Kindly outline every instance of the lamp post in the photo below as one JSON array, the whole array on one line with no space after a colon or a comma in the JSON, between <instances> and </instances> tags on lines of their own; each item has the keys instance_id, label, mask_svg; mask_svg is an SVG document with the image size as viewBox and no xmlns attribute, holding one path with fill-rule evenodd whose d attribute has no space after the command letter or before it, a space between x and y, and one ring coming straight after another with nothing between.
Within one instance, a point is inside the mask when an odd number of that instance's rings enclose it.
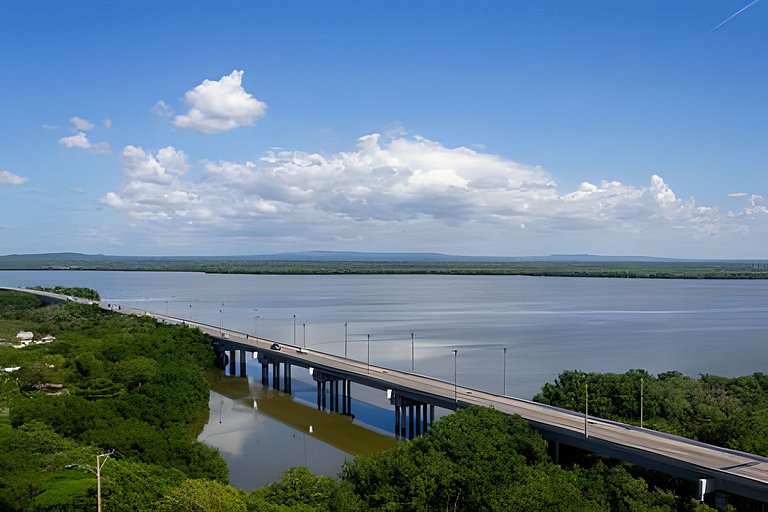
<instances>
[{"instance_id":1,"label":"lamp post","mask_svg":"<svg viewBox=\"0 0 768 512\"><path fill-rule=\"evenodd\" d=\"M588 383L585 383L585 406L584 427L585 437L587 438L589 437L588 428Z\"/></svg>"},{"instance_id":2,"label":"lamp post","mask_svg":"<svg viewBox=\"0 0 768 512\"><path fill-rule=\"evenodd\" d=\"M304 323L302 324L303 328L303 344L305 350L306 348L306 324Z\"/></svg>"},{"instance_id":3,"label":"lamp post","mask_svg":"<svg viewBox=\"0 0 768 512\"><path fill-rule=\"evenodd\" d=\"M414 364L415 360L414 355L414 334L412 331L411 336L411 349L412 361L411 372L414 372Z\"/></svg>"},{"instance_id":4,"label":"lamp post","mask_svg":"<svg viewBox=\"0 0 768 512\"><path fill-rule=\"evenodd\" d=\"M255 327L254 331L254 335L257 339L258 337L258 319L261 317L257 314L255 314L254 319L254 327ZM255 309L255 313L257 313L259 309Z\"/></svg>"},{"instance_id":5,"label":"lamp post","mask_svg":"<svg viewBox=\"0 0 768 512\"><path fill-rule=\"evenodd\" d=\"M347 358L347 331L348 325L346 321L344 324L344 357Z\"/></svg>"},{"instance_id":6,"label":"lamp post","mask_svg":"<svg viewBox=\"0 0 768 512\"><path fill-rule=\"evenodd\" d=\"M370 334L368 334L367 337L367 370L369 374L370 372Z\"/></svg>"},{"instance_id":7,"label":"lamp post","mask_svg":"<svg viewBox=\"0 0 768 512\"><path fill-rule=\"evenodd\" d=\"M643 428L643 400L644 382L642 376L640 379L640 428Z\"/></svg>"},{"instance_id":8,"label":"lamp post","mask_svg":"<svg viewBox=\"0 0 768 512\"><path fill-rule=\"evenodd\" d=\"M296 316L297 315L293 314L293 344L295 347L296 343Z\"/></svg>"},{"instance_id":9,"label":"lamp post","mask_svg":"<svg viewBox=\"0 0 768 512\"><path fill-rule=\"evenodd\" d=\"M454 397L455 407L457 410L457 354L458 350L454 349L453 351L454 355Z\"/></svg>"},{"instance_id":10,"label":"lamp post","mask_svg":"<svg viewBox=\"0 0 768 512\"><path fill-rule=\"evenodd\" d=\"M503 395L506 396L506 359L507 347L504 347L503 350Z\"/></svg>"},{"instance_id":11,"label":"lamp post","mask_svg":"<svg viewBox=\"0 0 768 512\"><path fill-rule=\"evenodd\" d=\"M189 318L191 322L192 320L192 305L190 302L189 307Z\"/></svg>"},{"instance_id":12,"label":"lamp post","mask_svg":"<svg viewBox=\"0 0 768 512\"><path fill-rule=\"evenodd\" d=\"M223 335L223 309L221 309L219 310L220 316L220 334Z\"/></svg>"}]
</instances>

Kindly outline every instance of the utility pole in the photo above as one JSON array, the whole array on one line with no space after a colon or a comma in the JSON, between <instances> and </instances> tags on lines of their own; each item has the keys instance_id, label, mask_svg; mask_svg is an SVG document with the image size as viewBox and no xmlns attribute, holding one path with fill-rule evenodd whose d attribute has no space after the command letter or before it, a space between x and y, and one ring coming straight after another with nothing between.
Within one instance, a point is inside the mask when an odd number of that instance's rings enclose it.
<instances>
[{"instance_id":1,"label":"utility pole","mask_svg":"<svg viewBox=\"0 0 768 512\"><path fill-rule=\"evenodd\" d=\"M79 468L85 469L93 473L97 479L97 508L98 512L102 512L101 487L101 470L108 459L114 452L114 450L102 454L96 455L96 464L95 468L88 465L78 465Z\"/></svg>"}]
</instances>

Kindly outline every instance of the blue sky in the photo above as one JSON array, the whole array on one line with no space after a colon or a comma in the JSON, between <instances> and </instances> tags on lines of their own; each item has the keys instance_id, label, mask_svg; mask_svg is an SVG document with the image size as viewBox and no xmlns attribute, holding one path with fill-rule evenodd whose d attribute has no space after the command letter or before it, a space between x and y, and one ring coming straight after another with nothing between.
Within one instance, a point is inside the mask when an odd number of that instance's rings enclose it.
<instances>
[{"instance_id":1,"label":"blue sky","mask_svg":"<svg viewBox=\"0 0 768 512\"><path fill-rule=\"evenodd\" d=\"M764 258L768 249L767 100L768 3L758 2L714 31L718 24L745 6L748 1L613 1L465 2L447 1L231 2L115 2L5 1L0 13L0 254L65 251L134 255L259 254L300 250L427 251L474 255L532 255L578 253L715 258Z\"/></svg>"}]
</instances>

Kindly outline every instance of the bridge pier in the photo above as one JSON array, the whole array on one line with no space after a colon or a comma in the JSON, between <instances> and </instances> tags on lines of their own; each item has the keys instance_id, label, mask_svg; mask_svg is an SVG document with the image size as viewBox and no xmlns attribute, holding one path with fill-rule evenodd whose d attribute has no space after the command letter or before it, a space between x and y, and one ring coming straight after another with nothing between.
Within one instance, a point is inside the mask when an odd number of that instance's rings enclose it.
<instances>
[{"instance_id":1,"label":"bridge pier","mask_svg":"<svg viewBox=\"0 0 768 512\"><path fill-rule=\"evenodd\" d=\"M240 350L240 376L244 377L247 375L246 356L246 350Z\"/></svg>"},{"instance_id":2,"label":"bridge pier","mask_svg":"<svg viewBox=\"0 0 768 512\"><path fill-rule=\"evenodd\" d=\"M233 349L229 351L229 372L230 376L235 376L236 351Z\"/></svg>"},{"instance_id":3,"label":"bridge pier","mask_svg":"<svg viewBox=\"0 0 768 512\"><path fill-rule=\"evenodd\" d=\"M406 439L412 439L415 437L426 433L434 420L434 405L419 401L412 398L402 396L393 392L390 397L390 403L394 405L395 413L395 424L394 428L396 437Z\"/></svg>"},{"instance_id":4,"label":"bridge pier","mask_svg":"<svg viewBox=\"0 0 768 512\"><path fill-rule=\"evenodd\" d=\"M313 377L317 384L317 406L318 410L328 410L332 412L341 413L344 415L351 415L351 380L340 378L334 375L325 374L314 370Z\"/></svg>"}]
</instances>

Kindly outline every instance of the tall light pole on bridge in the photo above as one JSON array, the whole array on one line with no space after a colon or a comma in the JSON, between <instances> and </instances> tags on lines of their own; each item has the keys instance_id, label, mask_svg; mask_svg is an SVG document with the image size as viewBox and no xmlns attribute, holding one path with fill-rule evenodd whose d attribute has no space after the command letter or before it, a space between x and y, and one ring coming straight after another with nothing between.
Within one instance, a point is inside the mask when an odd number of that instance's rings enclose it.
<instances>
[{"instance_id":1,"label":"tall light pole on bridge","mask_svg":"<svg viewBox=\"0 0 768 512\"><path fill-rule=\"evenodd\" d=\"M503 395L506 396L506 359L507 347L504 347L503 350Z\"/></svg>"},{"instance_id":2,"label":"tall light pole on bridge","mask_svg":"<svg viewBox=\"0 0 768 512\"><path fill-rule=\"evenodd\" d=\"M257 339L258 337L258 319L260 318L258 314L258 308L254 308L254 335Z\"/></svg>"},{"instance_id":3,"label":"tall light pole on bridge","mask_svg":"<svg viewBox=\"0 0 768 512\"><path fill-rule=\"evenodd\" d=\"M369 374L370 372L370 334L368 334L367 337L367 370Z\"/></svg>"},{"instance_id":4,"label":"tall light pole on bridge","mask_svg":"<svg viewBox=\"0 0 768 512\"><path fill-rule=\"evenodd\" d=\"M220 335L223 335L223 309L221 309L219 310L220 316Z\"/></svg>"},{"instance_id":5,"label":"tall light pole on bridge","mask_svg":"<svg viewBox=\"0 0 768 512\"><path fill-rule=\"evenodd\" d=\"M589 399L588 390L588 383L585 383L585 406L584 427L585 437L587 438L589 437L588 428L588 397Z\"/></svg>"},{"instance_id":6,"label":"tall light pole on bridge","mask_svg":"<svg viewBox=\"0 0 768 512\"><path fill-rule=\"evenodd\" d=\"M306 348L306 323L304 323L302 324L303 328L303 346L305 350Z\"/></svg>"},{"instance_id":7,"label":"tall light pole on bridge","mask_svg":"<svg viewBox=\"0 0 768 512\"><path fill-rule=\"evenodd\" d=\"M295 347L296 343L296 316L297 315L293 314L293 344Z\"/></svg>"},{"instance_id":8,"label":"tall light pole on bridge","mask_svg":"<svg viewBox=\"0 0 768 512\"><path fill-rule=\"evenodd\" d=\"M640 379L640 428L643 428L643 400L644 382L642 376Z\"/></svg>"},{"instance_id":9,"label":"tall light pole on bridge","mask_svg":"<svg viewBox=\"0 0 768 512\"><path fill-rule=\"evenodd\" d=\"M347 332L348 324L346 321L344 324L344 357L347 358Z\"/></svg>"},{"instance_id":10,"label":"tall light pole on bridge","mask_svg":"<svg viewBox=\"0 0 768 512\"><path fill-rule=\"evenodd\" d=\"M453 349L454 357L454 399L456 410L457 408L457 355L458 351L457 349Z\"/></svg>"},{"instance_id":11,"label":"tall light pole on bridge","mask_svg":"<svg viewBox=\"0 0 768 512\"><path fill-rule=\"evenodd\" d=\"M415 361L414 352L414 334L412 331L411 336L411 351L412 359L411 372L414 372L414 365Z\"/></svg>"}]
</instances>

